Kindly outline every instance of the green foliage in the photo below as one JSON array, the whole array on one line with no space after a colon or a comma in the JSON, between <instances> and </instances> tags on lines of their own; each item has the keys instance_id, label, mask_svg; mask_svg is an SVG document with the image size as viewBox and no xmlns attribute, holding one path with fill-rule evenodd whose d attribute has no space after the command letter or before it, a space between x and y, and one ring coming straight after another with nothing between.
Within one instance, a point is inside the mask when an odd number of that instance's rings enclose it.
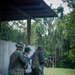
<instances>
[{"instance_id":1,"label":"green foliage","mask_svg":"<svg viewBox=\"0 0 75 75\"><path fill-rule=\"evenodd\" d=\"M50 55L50 51L47 50L47 52L45 49L44 53L47 57L48 56Z\"/></svg>"},{"instance_id":2,"label":"green foliage","mask_svg":"<svg viewBox=\"0 0 75 75\"><path fill-rule=\"evenodd\" d=\"M36 30L36 34L37 32L38 36L42 37L42 36L44 33L44 26L42 24L38 24L40 25L37 25Z\"/></svg>"},{"instance_id":3,"label":"green foliage","mask_svg":"<svg viewBox=\"0 0 75 75\"><path fill-rule=\"evenodd\" d=\"M61 62L60 62L60 59L57 60L59 62L57 65L61 67L70 67L70 68L75 68L74 64L75 65L75 59L74 58L75 58L75 33L74 32L75 32L75 21L74 21L75 20L74 17L75 17L75 12L73 12L67 15L66 15L62 18L62 20L60 19L57 20L57 22L56 22L56 36L57 36L56 41L57 42L56 48L60 49L61 50L61 55L62 55L62 57L64 57L64 60L61 60ZM68 54L65 56L65 54ZM61 65L58 64L61 63ZM66 64L69 63L69 65ZM60 58L63 59L63 58ZM61 45L60 44L61 44Z\"/></svg>"},{"instance_id":4,"label":"green foliage","mask_svg":"<svg viewBox=\"0 0 75 75\"><path fill-rule=\"evenodd\" d=\"M9 40L11 38L11 34L9 33L12 33L13 28L8 25L8 22L5 22L1 23L1 38L5 40Z\"/></svg>"},{"instance_id":5,"label":"green foliage","mask_svg":"<svg viewBox=\"0 0 75 75\"><path fill-rule=\"evenodd\" d=\"M66 39L68 39L70 42L70 48L69 51L70 49L69 54L69 58L73 61L71 62L75 62L74 57L75 59L75 32L74 34L75 30L75 20L74 22L75 18L74 20L75 13L73 12L72 12L67 19L68 19L68 24L66 21L67 24L65 29L64 30L68 31L65 33Z\"/></svg>"},{"instance_id":6,"label":"green foliage","mask_svg":"<svg viewBox=\"0 0 75 75\"><path fill-rule=\"evenodd\" d=\"M67 2L69 7L75 10L75 0L62 0L63 2Z\"/></svg>"},{"instance_id":7,"label":"green foliage","mask_svg":"<svg viewBox=\"0 0 75 75\"><path fill-rule=\"evenodd\" d=\"M24 42L25 44L26 32L21 30L21 28L18 26L19 22L15 22L15 21L9 23L9 22L3 22L1 23L1 39L3 39L3 40L13 41L13 42ZM15 26L15 29L14 29L14 26ZM16 25L13 24L16 24ZM12 23L12 24L11 23ZM17 25L17 26L16 25Z\"/></svg>"},{"instance_id":8,"label":"green foliage","mask_svg":"<svg viewBox=\"0 0 75 75\"><path fill-rule=\"evenodd\" d=\"M36 33L36 23L34 22L31 26L31 45L35 45L37 40Z\"/></svg>"},{"instance_id":9,"label":"green foliage","mask_svg":"<svg viewBox=\"0 0 75 75\"><path fill-rule=\"evenodd\" d=\"M59 16L62 20L64 8L61 6L60 5L57 9L57 13L60 14L58 13L62 14Z\"/></svg>"},{"instance_id":10,"label":"green foliage","mask_svg":"<svg viewBox=\"0 0 75 75\"><path fill-rule=\"evenodd\" d=\"M75 63L75 49L71 49L69 52L69 57L71 61L72 59L72 63Z\"/></svg>"}]
</instances>

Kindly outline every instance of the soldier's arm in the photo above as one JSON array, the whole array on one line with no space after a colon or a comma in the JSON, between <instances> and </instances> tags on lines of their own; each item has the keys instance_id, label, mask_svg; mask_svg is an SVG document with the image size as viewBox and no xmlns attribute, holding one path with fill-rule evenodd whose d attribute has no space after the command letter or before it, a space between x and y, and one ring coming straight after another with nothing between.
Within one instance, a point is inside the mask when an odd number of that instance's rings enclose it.
<instances>
[{"instance_id":1,"label":"soldier's arm","mask_svg":"<svg viewBox=\"0 0 75 75\"><path fill-rule=\"evenodd\" d=\"M44 63L45 61L43 52L40 51L38 52L39 58L40 63Z\"/></svg>"},{"instance_id":2,"label":"soldier's arm","mask_svg":"<svg viewBox=\"0 0 75 75\"><path fill-rule=\"evenodd\" d=\"M20 60L24 63L26 62L28 58L23 55L23 52L19 52L19 56Z\"/></svg>"}]
</instances>

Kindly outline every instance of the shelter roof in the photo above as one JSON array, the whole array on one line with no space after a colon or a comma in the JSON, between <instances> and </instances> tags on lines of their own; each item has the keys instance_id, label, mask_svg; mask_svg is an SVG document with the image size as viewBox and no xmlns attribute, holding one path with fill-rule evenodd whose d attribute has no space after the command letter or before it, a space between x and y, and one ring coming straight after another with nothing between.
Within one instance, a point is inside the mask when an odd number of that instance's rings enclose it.
<instances>
[{"instance_id":1,"label":"shelter roof","mask_svg":"<svg viewBox=\"0 0 75 75\"><path fill-rule=\"evenodd\" d=\"M57 15L46 3L42 0L5 0L7 1L3 0L4 3L2 3L1 12L1 20L4 21L18 20L24 20L28 18L39 18L52 17L57 17Z\"/></svg>"}]
</instances>

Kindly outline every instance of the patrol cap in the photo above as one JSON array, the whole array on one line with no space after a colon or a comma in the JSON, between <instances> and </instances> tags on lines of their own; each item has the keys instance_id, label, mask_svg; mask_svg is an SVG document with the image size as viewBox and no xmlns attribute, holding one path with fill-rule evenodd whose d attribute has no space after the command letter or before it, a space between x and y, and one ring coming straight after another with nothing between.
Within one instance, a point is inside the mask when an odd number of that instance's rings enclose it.
<instances>
[{"instance_id":1,"label":"patrol cap","mask_svg":"<svg viewBox=\"0 0 75 75\"><path fill-rule=\"evenodd\" d=\"M22 42L19 42L14 46L18 47L22 47L23 49L24 45Z\"/></svg>"},{"instance_id":2,"label":"patrol cap","mask_svg":"<svg viewBox=\"0 0 75 75\"><path fill-rule=\"evenodd\" d=\"M23 51L28 52L32 50L28 47L25 47L25 50Z\"/></svg>"}]
</instances>

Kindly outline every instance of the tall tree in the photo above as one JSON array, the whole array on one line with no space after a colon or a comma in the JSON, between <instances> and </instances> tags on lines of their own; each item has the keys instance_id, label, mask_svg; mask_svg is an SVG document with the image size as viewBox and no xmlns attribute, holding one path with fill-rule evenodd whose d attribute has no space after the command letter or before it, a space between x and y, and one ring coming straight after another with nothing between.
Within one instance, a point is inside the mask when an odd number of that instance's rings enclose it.
<instances>
[{"instance_id":1,"label":"tall tree","mask_svg":"<svg viewBox=\"0 0 75 75\"><path fill-rule=\"evenodd\" d=\"M69 7L73 9L75 12L75 0L62 0L63 2L67 2Z\"/></svg>"}]
</instances>

